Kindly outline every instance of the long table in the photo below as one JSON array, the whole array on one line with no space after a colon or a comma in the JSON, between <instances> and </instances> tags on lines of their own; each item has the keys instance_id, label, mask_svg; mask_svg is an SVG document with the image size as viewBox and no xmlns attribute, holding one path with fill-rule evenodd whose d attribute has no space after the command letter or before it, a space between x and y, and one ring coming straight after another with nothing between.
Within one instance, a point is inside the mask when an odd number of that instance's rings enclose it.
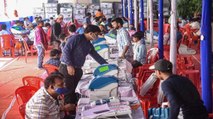
<instances>
[{"instance_id":1,"label":"long table","mask_svg":"<svg viewBox=\"0 0 213 119\"><path fill-rule=\"evenodd\" d=\"M134 90L134 82L132 78L131 79L131 74L130 72L131 68L129 69L129 63L125 60L119 60L117 64L119 67L119 71L118 75L119 83L118 91L119 99L122 101L127 101L131 104L137 104L138 106L138 108L130 111L132 111L131 116L134 119L145 119L142 109L140 105L140 101L138 99ZM89 99L90 94L90 90L88 89L90 82L94 77L92 74L84 74L81 80L80 80L76 89L76 93L78 93L82 96L81 97L79 100L76 112L76 119L80 119L82 118L81 113L84 106L89 105L90 101L90 97ZM95 69L90 68L92 69L91 71Z\"/></svg>"}]
</instances>

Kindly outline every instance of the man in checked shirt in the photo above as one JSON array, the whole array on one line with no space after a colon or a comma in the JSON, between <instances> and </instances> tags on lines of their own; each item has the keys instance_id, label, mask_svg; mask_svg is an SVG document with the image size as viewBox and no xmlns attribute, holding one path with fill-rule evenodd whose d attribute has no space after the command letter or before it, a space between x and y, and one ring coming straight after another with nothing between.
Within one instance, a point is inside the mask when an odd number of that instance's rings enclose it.
<instances>
[{"instance_id":1,"label":"man in checked shirt","mask_svg":"<svg viewBox=\"0 0 213 119\"><path fill-rule=\"evenodd\" d=\"M69 92L65 94L65 103L77 104L77 97L75 93L75 90L80 79L81 79L83 72L81 68L83 65L85 61L87 55L89 54L100 64L105 64L107 63L95 50L93 46L90 41L98 39L98 35L101 32L98 26L92 25L88 25L85 30L84 33L84 34L75 35L69 38L62 52L61 65L59 66L59 70L65 77L65 84L68 89L69 89Z\"/></svg>"}]
</instances>

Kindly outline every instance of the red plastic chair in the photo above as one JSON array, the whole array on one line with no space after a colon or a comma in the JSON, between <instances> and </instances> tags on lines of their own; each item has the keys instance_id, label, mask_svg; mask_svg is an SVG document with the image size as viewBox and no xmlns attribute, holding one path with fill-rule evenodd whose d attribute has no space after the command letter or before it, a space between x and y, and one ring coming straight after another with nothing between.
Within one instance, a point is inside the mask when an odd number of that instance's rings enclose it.
<instances>
[{"instance_id":1,"label":"red plastic chair","mask_svg":"<svg viewBox=\"0 0 213 119\"><path fill-rule=\"evenodd\" d=\"M55 66L50 64L44 64L43 67L46 71L49 76L52 72L58 71L58 67Z\"/></svg>"},{"instance_id":2,"label":"red plastic chair","mask_svg":"<svg viewBox=\"0 0 213 119\"><path fill-rule=\"evenodd\" d=\"M30 86L21 86L23 87L18 87L20 88L16 89L15 94L17 101L17 102L19 105L19 106L23 104L28 102L28 101L34 94L38 89L34 87ZM22 101L22 103L19 102L19 98L17 97L20 97Z\"/></svg>"},{"instance_id":3,"label":"red plastic chair","mask_svg":"<svg viewBox=\"0 0 213 119\"><path fill-rule=\"evenodd\" d=\"M182 70L180 73L180 75L184 76L190 79L197 89L199 90L201 87L200 86L201 82L200 78L201 80L200 75L200 71L198 70Z\"/></svg>"},{"instance_id":4,"label":"red plastic chair","mask_svg":"<svg viewBox=\"0 0 213 119\"><path fill-rule=\"evenodd\" d=\"M143 65L138 67L137 69L138 71L136 75L136 78L142 77L143 73L143 71L148 70L151 65L152 64L145 64Z\"/></svg>"},{"instance_id":5,"label":"red plastic chair","mask_svg":"<svg viewBox=\"0 0 213 119\"><path fill-rule=\"evenodd\" d=\"M19 112L22 118L23 119L25 119L25 115L26 103L25 103L19 106Z\"/></svg>"},{"instance_id":6,"label":"red plastic chair","mask_svg":"<svg viewBox=\"0 0 213 119\"><path fill-rule=\"evenodd\" d=\"M190 56L177 55L177 69L180 73L182 70L194 70L195 69L195 65L192 59L194 59Z\"/></svg>"},{"instance_id":7,"label":"red plastic chair","mask_svg":"<svg viewBox=\"0 0 213 119\"><path fill-rule=\"evenodd\" d=\"M152 64L156 62L159 58L158 53L158 48L152 48L147 52L146 63L148 64Z\"/></svg>"},{"instance_id":8,"label":"red plastic chair","mask_svg":"<svg viewBox=\"0 0 213 119\"><path fill-rule=\"evenodd\" d=\"M27 64L27 58L28 54L31 54L31 56L35 53L37 53L37 50L33 48L33 46L29 48L26 42L26 41L23 40L24 47L25 53L25 61Z\"/></svg>"},{"instance_id":9,"label":"red plastic chair","mask_svg":"<svg viewBox=\"0 0 213 119\"><path fill-rule=\"evenodd\" d=\"M22 78L22 82L24 86L32 86L38 89L42 86L40 85L43 84L43 79L39 77L35 76L26 76Z\"/></svg>"},{"instance_id":10,"label":"red plastic chair","mask_svg":"<svg viewBox=\"0 0 213 119\"><path fill-rule=\"evenodd\" d=\"M164 24L164 34L167 33L169 33L170 25L171 24Z\"/></svg>"},{"instance_id":11,"label":"red plastic chair","mask_svg":"<svg viewBox=\"0 0 213 119\"><path fill-rule=\"evenodd\" d=\"M153 88L152 88L147 92L145 96L138 95L138 97L140 101L144 114L148 119L148 109L150 108L157 107L159 106L157 100L158 89L160 81L158 78L157 81L154 83Z\"/></svg>"},{"instance_id":12,"label":"red plastic chair","mask_svg":"<svg viewBox=\"0 0 213 119\"><path fill-rule=\"evenodd\" d=\"M146 19L145 21L144 19L144 26L145 30L148 30L147 24L148 24Z\"/></svg>"},{"instance_id":13,"label":"red plastic chair","mask_svg":"<svg viewBox=\"0 0 213 119\"><path fill-rule=\"evenodd\" d=\"M137 73L138 75L139 69L138 67L135 68L133 68L132 71L132 76L135 77L136 77Z\"/></svg>"},{"instance_id":14,"label":"red plastic chair","mask_svg":"<svg viewBox=\"0 0 213 119\"><path fill-rule=\"evenodd\" d=\"M209 113L208 115L209 119L213 119L213 113Z\"/></svg>"},{"instance_id":15,"label":"red plastic chair","mask_svg":"<svg viewBox=\"0 0 213 119\"><path fill-rule=\"evenodd\" d=\"M15 56L15 47L14 49L15 40L13 35L8 34L6 35L1 35L0 38L2 40L0 44L0 50L1 48L0 56L2 56L2 51L9 50L10 50L12 58L13 57Z\"/></svg>"}]
</instances>

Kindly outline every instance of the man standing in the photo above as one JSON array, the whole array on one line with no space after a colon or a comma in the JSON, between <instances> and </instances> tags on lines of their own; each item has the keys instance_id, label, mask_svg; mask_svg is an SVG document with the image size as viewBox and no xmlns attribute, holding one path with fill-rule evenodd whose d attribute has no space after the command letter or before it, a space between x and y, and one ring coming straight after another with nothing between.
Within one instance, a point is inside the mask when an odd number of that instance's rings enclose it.
<instances>
[{"instance_id":1,"label":"man standing","mask_svg":"<svg viewBox=\"0 0 213 119\"><path fill-rule=\"evenodd\" d=\"M66 90L64 88L64 83L62 74L58 73L52 73L51 75L46 78L44 83L44 87L40 88L32 97L27 103L26 106L26 113L25 118L28 119L63 119L64 115L64 111L68 111L76 109L74 104L70 104L64 105L62 100L59 99L59 95L63 94Z\"/></svg>"},{"instance_id":2,"label":"man standing","mask_svg":"<svg viewBox=\"0 0 213 119\"><path fill-rule=\"evenodd\" d=\"M52 28L51 39L51 43L53 43L57 40L59 39L59 35L62 33L62 29L61 24L63 21L63 17L59 17L55 20L57 21L53 24Z\"/></svg>"},{"instance_id":3,"label":"man standing","mask_svg":"<svg viewBox=\"0 0 213 119\"><path fill-rule=\"evenodd\" d=\"M34 43L37 49L38 55L38 60L37 62L39 70L41 68L42 68L44 56L45 54L45 50L49 49L48 48L48 42L46 38L46 35L42 27L43 27L43 23L44 25L43 21L38 21L38 25L35 30L35 39Z\"/></svg>"},{"instance_id":4,"label":"man standing","mask_svg":"<svg viewBox=\"0 0 213 119\"><path fill-rule=\"evenodd\" d=\"M69 93L65 94L65 103L69 103L76 104L77 102L77 97L75 93L75 88L76 88L78 83L82 76L83 72L81 68L83 65L85 61L87 55L90 54L99 64L103 64L107 63L95 50L93 46L90 41L95 40L98 38L98 34L100 33L100 30L98 26L92 25L88 25L84 32L84 34L75 35L69 38L62 52L61 64L59 68L59 70L65 77L65 84L68 89L69 89Z\"/></svg>"},{"instance_id":5,"label":"man standing","mask_svg":"<svg viewBox=\"0 0 213 119\"><path fill-rule=\"evenodd\" d=\"M91 13L87 12L89 13L86 13L86 15L84 19L84 23L89 24L87 25L91 24L91 15L92 17Z\"/></svg>"},{"instance_id":6,"label":"man standing","mask_svg":"<svg viewBox=\"0 0 213 119\"><path fill-rule=\"evenodd\" d=\"M201 99L200 100L200 96L196 88L193 84L188 78L172 74L172 67L173 67L171 62L167 60L162 59L160 60L159 60L152 66L149 68L155 70L155 73L158 78L162 80L164 80L161 87L169 103L170 107L169 119L177 119L178 113L179 115L180 108L182 108L184 119L208 119L208 115L206 110Z\"/></svg>"},{"instance_id":7,"label":"man standing","mask_svg":"<svg viewBox=\"0 0 213 119\"><path fill-rule=\"evenodd\" d=\"M119 56L120 58L124 59L124 58L131 62L132 60L132 56L133 52L132 49L131 40L129 34L123 27L123 20L120 18L114 18L116 19L112 20L112 24L113 28L115 28L117 31L117 41Z\"/></svg>"}]
</instances>

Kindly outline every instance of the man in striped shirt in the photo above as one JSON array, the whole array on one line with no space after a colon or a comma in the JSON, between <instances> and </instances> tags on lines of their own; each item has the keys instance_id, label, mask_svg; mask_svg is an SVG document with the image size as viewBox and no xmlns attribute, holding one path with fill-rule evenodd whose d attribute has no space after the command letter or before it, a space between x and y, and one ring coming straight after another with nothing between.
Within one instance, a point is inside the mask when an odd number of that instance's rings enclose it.
<instances>
[{"instance_id":1,"label":"man in striped shirt","mask_svg":"<svg viewBox=\"0 0 213 119\"><path fill-rule=\"evenodd\" d=\"M131 54L133 54L131 40L129 34L125 28L123 28L123 20L120 18L116 18L112 20L112 24L113 28L117 30L117 39L116 37L118 47L119 57L123 59L126 59L131 62L132 60L133 55Z\"/></svg>"},{"instance_id":2,"label":"man in striped shirt","mask_svg":"<svg viewBox=\"0 0 213 119\"><path fill-rule=\"evenodd\" d=\"M63 119L64 115L64 111L69 111L74 110L75 106L74 104L69 104L65 105L63 104L63 100L59 100L59 95L63 94L65 91L63 78L62 74L58 73L53 73L45 79L44 86L37 91L27 103L26 106L26 113L25 118L28 119Z\"/></svg>"}]
</instances>

